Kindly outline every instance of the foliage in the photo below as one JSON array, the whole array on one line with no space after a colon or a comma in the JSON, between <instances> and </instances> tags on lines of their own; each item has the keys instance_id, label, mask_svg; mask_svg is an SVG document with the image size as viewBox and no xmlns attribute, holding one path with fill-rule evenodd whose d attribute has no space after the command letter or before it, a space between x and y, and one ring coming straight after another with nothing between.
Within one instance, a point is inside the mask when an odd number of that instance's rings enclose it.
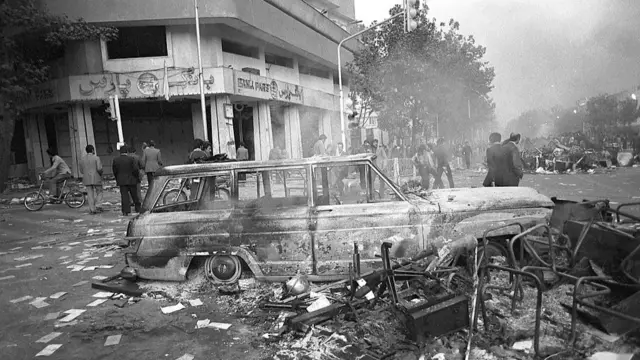
<instances>
[{"instance_id":1,"label":"foliage","mask_svg":"<svg viewBox=\"0 0 640 360\"><path fill-rule=\"evenodd\" d=\"M41 2L34 0L0 0L0 81L0 112L1 116L0 125L0 168L7 169L9 165L10 147L16 118L22 111L22 105L29 96L31 87L49 80L49 71L48 62L64 54L64 48L67 42L102 38L111 39L117 35L117 29L93 26L80 19L72 20L65 16L52 15L42 8ZM2 189L6 180L7 172L3 170L0 174L0 189Z\"/></svg>"},{"instance_id":2,"label":"foliage","mask_svg":"<svg viewBox=\"0 0 640 360\"><path fill-rule=\"evenodd\" d=\"M506 128L508 133L514 132L522 134L523 136L532 138L546 136L545 130L550 128L554 124L552 112L543 110L535 109L537 110L530 110L523 113L518 117L508 122Z\"/></svg>"},{"instance_id":3,"label":"foliage","mask_svg":"<svg viewBox=\"0 0 640 360\"><path fill-rule=\"evenodd\" d=\"M469 125L468 105L471 107L471 118L476 124L493 120L494 104L487 96L492 88L494 70L482 59L487 49L476 44L473 36L465 37L459 33L459 24L452 20L447 24L443 23L437 24L435 19L427 19L427 7L418 12L419 25L417 29L405 34L401 16L362 36L363 47L355 56L353 61L347 65L351 76L351 97L357 99L361 114L377 111L379 127L400 136L409 127L414 139L425 130L433 129L437 114L440 134L446 136L460 135L472 129ZM403 10L397 4L388 12L393 16Z\"/></svg>"}]
</instances>

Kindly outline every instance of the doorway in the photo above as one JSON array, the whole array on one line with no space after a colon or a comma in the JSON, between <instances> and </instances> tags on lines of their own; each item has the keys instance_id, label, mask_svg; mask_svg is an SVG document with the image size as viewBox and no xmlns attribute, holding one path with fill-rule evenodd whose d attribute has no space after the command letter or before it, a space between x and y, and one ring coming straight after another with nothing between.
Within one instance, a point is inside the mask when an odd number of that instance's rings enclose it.
<instances>
[{"instance_id":1,"label":"doorway","mask_svg":"<svg viewBox=\"0 0 640 360\"><path fill-rule=\"evenodd\" d=\"M236 151L242 142L247 149L249 154L249 160L255 160L255 147L253 121L253 106L242 103L236 103L233 105L234 109L233 124L234 134L236 141Z\"/></svg>"}]
</instances>

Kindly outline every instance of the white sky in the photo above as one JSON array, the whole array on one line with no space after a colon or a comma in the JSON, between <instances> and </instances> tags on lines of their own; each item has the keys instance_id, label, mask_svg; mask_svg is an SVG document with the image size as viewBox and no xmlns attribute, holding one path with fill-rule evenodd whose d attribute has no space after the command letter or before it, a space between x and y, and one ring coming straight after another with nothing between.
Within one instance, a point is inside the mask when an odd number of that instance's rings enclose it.
<instances>
[{"instance_id":1,"label":"white sky","mask_svg":"<svg viewBox=\"0 0 640 360\"><path fill-rule=\"evenodd\" d=\"M495 67L496 75L492 97L496 100L498 120L504 122L531 108L549 108L554 105L573 106L579 98L606 92L613 93L623 90L630 90L640 83L640 28L637 21L640 17L640 0L429 0L430 17L446 22L450 17L459 20L462 34L474 36L479 44L487 47L485 58ZM382 20L388 17L388 10L395 4L400 4L402 0L355 0L356 18L367 24L374 20Z\"/></svg>"}]
</instances>

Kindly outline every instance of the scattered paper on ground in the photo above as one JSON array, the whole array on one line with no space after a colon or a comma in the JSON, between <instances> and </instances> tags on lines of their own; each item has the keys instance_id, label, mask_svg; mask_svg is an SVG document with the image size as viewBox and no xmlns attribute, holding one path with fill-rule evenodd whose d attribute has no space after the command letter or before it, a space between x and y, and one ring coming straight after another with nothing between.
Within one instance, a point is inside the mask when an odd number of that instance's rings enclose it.
<instances>
[{"instance_id":1,"label":"scattered paper on ground","mask_svg":"<svg viewBox=\"0 0 640 360\"><path fill-rule=\"evenodd\" d=\"M192 360L196 357L194 355L188 354L184 354L184 355L177 359L175 360Z\"/></svg>"},{"instance_id":2,"label":"scattered paper on ground","mask_svg":"<svg viewBox=\"0 0 640 360\"><path fill-rule=\"evenodd\" d=\"M0 280L6 280L10 279L15 278L15 275L10 275L8 276L0 277Z\"/></svg>"},{"instance_id":3,"label":"scattered paper on ground","mask_svg":"<svg viewBox=\"0 0 640 360\"><path fill-rule=\"evenodd\" d=\"M96 299L96 300L88 304L87 307L95 307L107 301L107 299Z\"/></svg>"},{"instance_id":4,"label":"scattered paper on ground","mask_svg":"<svg viewBox=\"0 0 640 360\"><path fill-rule=\"evenodd\" d=\"M29 255L16 258L13 259L16 261L24 261L36 259L43 257L45 255L39 254L35 255Z\"/></svg>"},{"instance_id":5,"label":"scattered paper on ground","mask_svg":"<svg viewBox=\"0 0 640 360\"><path fill-rule=\"evenodd\" d=\"M93 297L100 298L108 298L112 296L114 294L111 292L98 292L93 295Z\"/></svg>"},{"instance_id":6,"label":"scattered paper on ground","mask_svg":"<svg viewBox=\"0 0 640 360\"><path fill-rule=\"evenodd\" d=\"M221 329L225 330L229 329L232 325L232 324L225 323L211 322L208 325L209 328Z\"/></svg>"},{"instance_id":7,"label":"scattered paper on ground","mask_svg":"<svg viewBox=\"0 0 640 360\"><path fill-rule=\"evenodd\" d=\"M66 292L58 292L50 296L51 299L58 299L68 293Z\"/></svg>"},{"instance_id":8,"label":"scattered paper on ground","mask_svg":"<svg viewBox=\"0 0 640 360\"><path fill-rule=\"evenodd\" d=\"M104 280L108 278L107 276L99 275L92 277L92 279L100 281Z\"/></svg>"},{"instance_id":9,"label":"scattered paper on ground","mask_svg":"<svg viewBox=\"0 0 640 360\"><path fill-rule=\"evenodd\" d=\"M50 313L45 316L44 320L47 321L54 320L58 318L60 314L60 312L53 312L55 313Z\"/></svg>"},{"instance_id":10,"label":"scattered paper on ground","mask_svg":"<svg viewBox=\"0 0 640 360\"><path fill-rule=\"evenodd\" d=\"M36 341L36 343L47 343L54 339L62 334L63 333L57 332L53 332L49 334L44 336Z\"/></svg>"},{"instance_id":11,"label":"scattered paper on ground","mask_svg":"<svg viewBox=\"0 0 640 360\"><path fill-rule=\"evenodd\" d=\"M533 341L531 340L527 340L523 341L520 341L513 344L512 349L517 350L528 350L532 348L533 346Z\"/></svg>"},{"instance_id":12,"label":"scattered paper on ground","mask_svg":"<svg viewBox=\"0 0 640 360\"><path fill-rule=\"evenodd\" d=\"M204 328L208 326L210 322L210 320L209 319L205 319L203 320L198 320L195 328L198 329Z\"/></svg>"},{"instance_id":13,"label":"scattered paper on ground","mask_svg":"<svg viewBox=\"0 0 640 360\"><path fill-rule=\"evenodd\" d=\"M28 300L32 298L32 296L27 296L29 295L14 299L9 302L16 304L14 303L17 303L22 302Z\"/></svg>"},{"instance_id":14,"label":"scattered paper on ground","mask_svg":"<svg viewBox=\"0 0 640 360\"><path fill-rule=\"evenodd\" d=\"M170 306L161 308L162 313L167 314L173 313L174 312L186 308L180 303L177 304L172 306Z\"/></svg>"},{"instance_id":15,"label":"scattered paper on ground","mask_svg":"<svg viewBox=\"0 0 640 360\"><path fill-rule=\"evenodd\" d=\"M104 346L111 346L119 344L120 341L122 336L121 334L117 334L119 335L114 335L108 336L105 342Z\"/></svg>"},{"instance_id":16,"label":"scattered paper on ground","mask_svg":"<svg viewBox=\"0 0 640 360\"><path fill-rule=\"evenodd\" d=\"M36 355L36 357L43 356L49 356L51 355L63 345L61 344L51 344L46 347Z\"/></svg>"},{"instance_id":17,"label":"scattered paper on ground","mask_svg":"<svg viewBox=\"0 0 640 360\"><path fill-rule=\"evenodd\" d=\"M81 309L71 309L64 312L68 315L58 321L62 322L69 322L73 320L79 316L87 310Z\"/></svg>"},{"instance_id":18,"label":"scattered paper on ground","mask_svg":"<svg viewBox=\"0 0 640 360\"><path fill-rule=\"evenodd\" d=\"M200 299L197 299L193 300L189 300L189 304L194 307L200 306L203 305L202 301Z\"/></svg>"},{"instance_id":19,"label":"scattered paper on ground","mask_svg":"<svg viewBox=\"0 0 640 360\"><path fill-rule=\"evenodd\" d=\"M87 267L86 267L82 270L85 271L92 271L96 270L97 266L89 266Z\"/></svg>"},{"instance_id":20,"label":"scattered paper on ground","mask_svg":"<svg viewBox=\"0 0 640 360\"><path fill-rule=\"evenodd\" d=\"M32 263L26 263L19 265L15 266L15 268L20 268L27 267L32 265Z\"/></svg>"},{"instance_id":21,"label":"scattered paper on ground","mask_svg":"<svg viewBox=\"0 0 640 360\"><path fill-rule=\"evenodd\" d=\"M331 304L328 299L324 296L320 296L317 300L312 303L307 309L308 312L312 312L323 308L331 305Z\"/></svg>"},{"instance_id":22,"label":"scattered paper on ground","mask_svg":"<svg viewBox=\"0 0 640 360\"><path fill-rule=\"evenodd\" d=\"M71 286L76 287L89 283L88 282L88 281L81 281L77 283Z\"/></svg>"}]
</instances>

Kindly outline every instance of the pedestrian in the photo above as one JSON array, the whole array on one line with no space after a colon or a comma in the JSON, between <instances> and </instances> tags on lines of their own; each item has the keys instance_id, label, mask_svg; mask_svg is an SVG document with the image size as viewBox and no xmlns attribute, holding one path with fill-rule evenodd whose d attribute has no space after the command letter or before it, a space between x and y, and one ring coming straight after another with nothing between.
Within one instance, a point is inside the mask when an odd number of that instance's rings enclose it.
<instances>
[{"instance_id":1,"label":"pedestrian","mask_svg":"<svg viewBox=\"0 0 640 360\"><path fill-rule=\"evenodd\" d=\"M374 161L375 165L384 173L386 168L387 162L387 154L385 150L384 146L380 146L377 139L374 139L373 143L373 147L376 155L376 159ZM383 180L377 175L375 180L379 181L379 193L381 197L384 193L385 188L385 184Z\"/></svg>"},{"instance_id":2,"label":"pedestrian","mask_svg":"<svg viewBox=\"0 0 640 360\"><path fill-rule=\"evenodd\" d=\"M144 171L146 175L149 186L151 186L154 174L157 170L163 166L161 155L161 151L155 147L155 142L152 140L150 140L147 147L143 149L143 153L142 160Z\"/></svg>"},{"instance_id":3,"label":"pedestrian","mask_svg":"<svg viewBox=\"0 0 640 360\"><path fill-rule=\"evenodd\" d=\"M203 144L202 148L205 153L206 153L207 157L208 158L212 157L212 144L208 141L204 141Z\"/></svg>"},{"instance_id":4,"label":"pedestrian","mask_svg":"<svg viewBox=\"0 0 640 360\"><path fill-rule=\"evenodd\" d=\"M450 188L454 188L454 183L451 168L449 162L451 158L450 150L446 146L444 138L439 138L437 144L435 152L437 171L436 177L434 183L434 188L444 188L444 185L442 181L442 174L445 173L447 177Z\"/></svg>"},{"instance_id":5,"label":"pedestrian","mask_svg":"<svg viewBox=\"0 0 640 360\"><path fill-rule=\"evenodd\" d=\"M325 134L322 134L315 143L313 147L313 156L322 156L326 155L326 151L325 144L327 138Z\"/></svg>"},{"instance_id":6,"label":"pedestrian","mask_svg":"<svg viewBox=\"0 0 640 360\"><path fill-rule=\"evenodd\" d=\"M122 210L122 216L129 216L131 211L129 202L131 197L135 207L135 211L139 213L141 210L141 204L137 193L136 186L138 183L140 170L139 165L133 157L129 156L127 146L122 146L120 149L120 156L114 158L112 164L112 169L116 182L120 189Z\"/></svg>"},{"instance_id":7,"label":"pedestrian","mask_svg":"<svg viewBox=\"0 0 640 360\"><path fill-rule=\"evenodd\" d=\"M64 160L60 157L55 149L49 147L46 151L50 158L52 165L47 169L43 173L44 177L49 178L48 183L50 190L50 195L52 198L52 200L60 200L60 190L59 185L66 180L72 178L71 170Z\"/></svg>"},{"instance_id":8,"label":"pedestrian","mask_svg":"<svg viewBox=\"0 0 640 360\"><path fill-rule=\"evenodd\" d=\"M495 186L501 186L502 182L501 178L499 176L502 174L503 170L497 168L502 162L501 158L502 154L501 135L498 133L493 133L488 137L491 144L486 151L486 155L487 167L488 171L482 186L488 187Z\"/></svg>"},{"instance_id":9,"label":"pedestrian","mask_svg":"<svg viewBox=\"0 0 640 360\"><path fill-rule=\"evenodd\" d=\"M344 144L341 142L340 141L337 145L336 156L342 156L346 155L344 148Z\"/></svg>"},{"instance_id":10,"label":"pedestrian","mask_svg":"<svg viewBox=\"0 0 640 360\"><path fill-rule=\"evenodd\" d=\"M412 160L417 169L419 174L421 178L421 185L424 190L428 190L430 185L430 176L431 172L430 169L433 165L430 161L428 151L426 145L420 145L417 153L413 156Z\"/></svg>"},{"instance_id":11,"label":"pedestrian","mask_svg":"<svg viewBox=\"0 0 640 360\"><path fill-rule=\"evenodd\" d=\"M194 144L193 149L189 154L187 163L191 164L198 163L202 161L207 158L207 154L206 153L203 149L204 141L198 138L194 140Z\"/></svg>"},{"instance_id":12,"label":"pedestrian","mask_svg":"<svg viewBox=\"0 0 640 360\"><path fill-rule=\"evenodd\" d=\"M244 161L249 160L249 155L248 151L243 142L241 142L239 143L239 147L237 150L237 154L236 159L239 161Z\"/></svg>"},{"instance_id":13,"label":"pedestrian","mask_svg":"<svg viewBox=\"0 0 640 360\"><path fill-rule=\"evenodd\" d=\"M138 198L141 202L143 198L141 192L141 183L144 176L144 171L145 167L141 157L137 154L133 146L126 146L128 154L131 157L136 161L139 170L137 178L138 180L136 184L136 190ZM133 206L135 203L132 198L130 198L131 202L129 203Z\"/></svg>"},{"instance_id":14,"label":"pedestrian","mask_svg":"<svg viewBox=\"0 0 640 360\"><path fill-rule=\"evenodd\" d=\"M466 141L462 149L462 154L464 157L465 164L467 170L470 169L471 161L472 149L470 145L469 141Z\"/></svg>"},{"instance_id":15,"label":"pedestrian","mask_svg":"<svg viewBox=\"0 0 640 360\"><path fill-rule=\"evenodd\" d=\"M80 163L80 168L79 170L82 177L82 180L87 190L89 210L92 215L103 211L99 206L96 205L102 203L102 191L103 193L102 181L103 167L100 158L95 153L95 149L93 145L87 145L85 149L87 154L83 158Z\"/></svg>"},{"instance_id":16,"label":"pedestrian","mask_svg":"<svg viewBox=\"0 0 640 360\"><path fill-rule=\"evenodd\" d=\"M520 134L515 133L511 133L509 138L506 143L502 147L502 157L501 155L502 164L498 166L501 178L501 182L500 186L518 186L520 181L523 177L523 165L519 150L517 146L521 138Z\"/></svg>"}]
</instances>

